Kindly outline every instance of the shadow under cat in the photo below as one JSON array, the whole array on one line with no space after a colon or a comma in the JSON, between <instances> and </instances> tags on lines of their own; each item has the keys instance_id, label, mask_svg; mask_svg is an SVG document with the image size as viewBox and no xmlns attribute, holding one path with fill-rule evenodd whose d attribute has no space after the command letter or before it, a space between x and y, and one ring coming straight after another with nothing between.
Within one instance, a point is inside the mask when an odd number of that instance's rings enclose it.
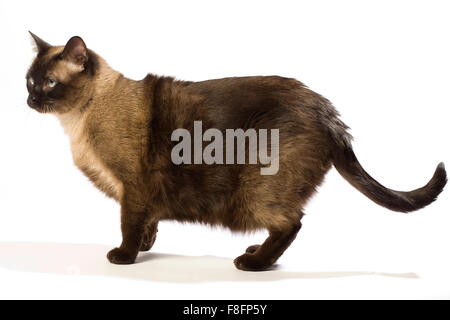
<instances>
[{"instance_id":1,"label":"shadow under cat","mask_svg":"<svg viewBox=\"0 0 450 320\"><path fill-rule=\"evenodd\" d=\"M179 283L230 282L276 281L294 279L318 279L374 275L401 278L419 278L417 274L411 272L407 273L392 273L363 271L297 272L282 271L275 268L269 271L249 273L233 269L232 259L213 256L190 256L154 253L152 252L140 253L134 265L112 265L105 258L105 254L109 249L107 245L89 244L37 243L27 242L0 242L0 268L4 268L21 271L55 274L68 274L95 275L163 282Z\"/></svg>"}]
</instances>

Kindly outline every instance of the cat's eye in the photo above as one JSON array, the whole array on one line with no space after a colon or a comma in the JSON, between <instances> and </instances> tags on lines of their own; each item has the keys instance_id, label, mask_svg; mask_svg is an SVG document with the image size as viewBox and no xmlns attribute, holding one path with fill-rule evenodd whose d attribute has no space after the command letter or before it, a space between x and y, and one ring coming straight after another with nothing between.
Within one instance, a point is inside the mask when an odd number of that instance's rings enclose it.
<instances>
[{"instance_id":1,"label":"cat's eye","mask_svg":"<svg viewBox=\"0 0 450 320\"><path fill-rule=\"evenodd\" d=\"M34 86L34 82L33 78L30 77L28 80L29 84L32 86Z\"/></svg>"},{"instance_id":2,"label":"cat's eye","mask_svg":"<svg viewBox=\"0 0 450 320\"><path fill-rule=\"evenodd\" d=\"M47 85L51 88L55 87L57 83L54 79L48 79L47 81Z\"/></svg>"}]
</instances>

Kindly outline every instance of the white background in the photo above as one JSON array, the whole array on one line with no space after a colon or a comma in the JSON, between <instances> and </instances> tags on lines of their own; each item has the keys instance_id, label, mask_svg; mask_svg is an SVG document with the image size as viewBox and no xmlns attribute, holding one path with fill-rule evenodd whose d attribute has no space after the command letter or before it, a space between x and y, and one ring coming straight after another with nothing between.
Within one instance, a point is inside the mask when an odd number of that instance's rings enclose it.
<instances>
[{"instance_id":1,"label":"white background","mask_svg":"<svg viewBox=\"0 0 450 320\"><path fill-rule=\"evenodd\" d=\"M113 267L105 258L107 251L120 243L119 206L96 190L72 163L68 140L55 117L36 113L26 106L25 73L33 57L28 29L52 44L64 44L73 35L81 35L89 47L103 56L113 68L134 79L142 79L148 71L192 81L230 76L274 74L297 78L332 101L352 130L355 151L366 170L386 186L401 190L417 188L428 182L439 160L450 164L449 134L450 42L450 6L447 1L313 1L306 2L219 1L74 1L0 1L0 281L0 298L287 298L450 298L450 216L449 189L444 190L437 202L418 212L406 215L389 211L376 205L355 190L332 169L318 193L310 203L298 238L282 257L276 270L262 273L248 273L236 270L231 261L249 246L264 240L265 232L244 236L202 226L162 223L153 253L140 255L137 265Z\"/></svg>"}]
</instances>

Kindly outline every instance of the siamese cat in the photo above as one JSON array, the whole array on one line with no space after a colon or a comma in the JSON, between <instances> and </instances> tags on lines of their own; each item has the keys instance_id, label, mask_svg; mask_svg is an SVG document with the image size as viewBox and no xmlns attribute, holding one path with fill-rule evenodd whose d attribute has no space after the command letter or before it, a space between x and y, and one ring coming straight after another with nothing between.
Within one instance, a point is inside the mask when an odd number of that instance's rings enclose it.
<instances>
[{"instance_id":1,"label":"siamese cat","mask_svg":"<svg viewBox=\"0 0 450 320\"><path fill-rule=\"evenodd\" d=\"M72 37L65 46L53 46L31 33L35 43L37 54L26 76L29 106L40 113L52 113L58 118L70 140L74 163L98 188L121 205L122 244L107 254L109 261L115 264L133 264L139 252L150 250L155 240L159 220L173 220L223 226L237 232L266 229L270 234L263 244L251 246L233 262L240 270L259 271L270 268L289 246L300 230L304 207L333 165L348 182L374 202L393 211L410 212L427 206L437 198L447 181L444 165L440 162L431 179L424 187L408 192L397 191L386 188L372 178L359 163L353 151L348 127L340 120L338 113L330 102L295 79L272 76L238 77L196 82L182 81L150 74L140 81L131 80L114 70L97 54L88 48L79 36ZM278 139L266 139L268 148L274 153L272 159L278 163L278 169L271 175L261 174L261 169L267 168L268 163L216 162L193 161L184 149L180 151L180 156L188 161L174 164L173 152L179 141L173 139L174 131L181 129L195 137L194 126L200 121L202 129L224 134L230 129L240 129L246 132L259 132L274 129ZM245 135L244 150L251 153L250 135ZM230 152L225 146L215 148L211 155ZM239 144L234 146L231 160L237 156ZM199 146L204 149L208 141L204 137ZM195 149L199 142L186 142Z\"/></svg>"}]
</instances>

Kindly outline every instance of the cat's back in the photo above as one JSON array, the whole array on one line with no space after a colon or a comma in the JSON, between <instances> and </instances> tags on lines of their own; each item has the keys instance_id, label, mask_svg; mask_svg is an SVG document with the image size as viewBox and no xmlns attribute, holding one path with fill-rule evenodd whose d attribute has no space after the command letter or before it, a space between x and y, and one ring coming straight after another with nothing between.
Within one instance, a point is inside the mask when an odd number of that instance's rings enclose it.
<instances>
[{"instance_id":1,"label":"cat's back","mask_svg":"<svg viewBox=\"0 0 450 320\"><path fill-rule=\"evenodd\" d=\"M279 89L295 89L304 86L301 82L293 78L289 78L285 77L272 75L273 76L254 76L234 77L230 77L194 82L189 82L189 88L201 92L211 91L212 89L217 90L221 90L223 94L230 90L237 91L235 90L257 93L264 93L269 88L273 89L271 91Z\"/></svg>"},{"instance_id":2,"label":"cat's back","mask_svg":"<svg viewBox=\"0 0 450 320\"><path fill-rule=\"evenodd\" d=\"M302 96L308 95L308 89L300 82L294 79L275 76L256 76L252 77L234 77L194 82L174 82L172 93L179 97L173 100L179 103L177 113L182 113L189 109L197 116L197 120L203 119L206 126L210 122L211 126L219 129L261 127L270 128L277 125L287 117L301 119L295 116L300 106L306 104L301 102Z\"/></svg>"},{"instance_id":3,"label":"cat's back","mask_svg":"<svg viewBox=\"0 0 450 320\"><path fill-rule=\"evenodd\" d=\"M274 102L281 98L287 99L291 98L295 98L299 91L303 90L304 85L295 79L276 76L250 76L248 77L233 77L209 80L189 83L186 87L186 91L202 96L211 102L223 105L247 106L259 104L260 105L271 101Z\"/></svg>"}]
</instances>

